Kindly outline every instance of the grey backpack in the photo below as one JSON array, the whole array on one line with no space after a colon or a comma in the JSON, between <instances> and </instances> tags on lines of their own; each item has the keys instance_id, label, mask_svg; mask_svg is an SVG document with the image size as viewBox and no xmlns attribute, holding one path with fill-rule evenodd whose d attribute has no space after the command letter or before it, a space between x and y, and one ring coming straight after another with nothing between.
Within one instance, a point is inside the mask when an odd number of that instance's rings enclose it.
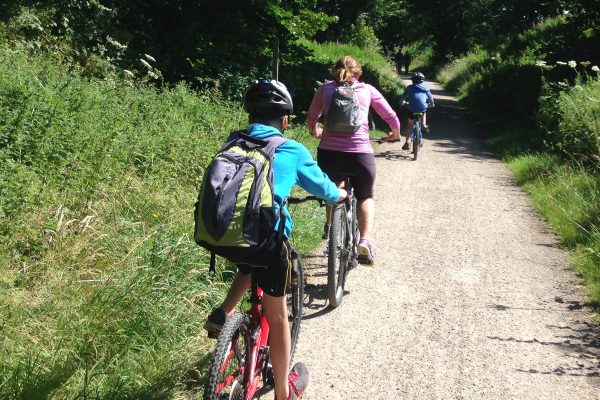
<instances>
[{"instance_id":1,"label":"grey backpack","mask_svg":"<svg viewBox=\"0 0 600 400\"><path fill-rule=\"evenodd\" d=\"M285 143L288 139L276 135L262 139L258 139L248 135L245 131L239 131L231 134L227 142L219 151L205 172L195 209L194 218L195 222L194 237L197 244L211 251L211 271L214 267L214 254L219 255L235 262L239 262L252 257L272 234L275 224L280 216L274 209L272 162L276 148Z\"/></svg>"},{"instance_id":2,"label":"grey backpack","mask_svg":"<svg viewBox=\"0 0 600 400\"><path fill-rule=\"evenodd\" d=\"M346 84L337 86L333 94L330 106L325 118L325 127L330 131L348 133L355 133L364 122L361 115L357 94L352 86Z\"/></svg>"}]
</instances>

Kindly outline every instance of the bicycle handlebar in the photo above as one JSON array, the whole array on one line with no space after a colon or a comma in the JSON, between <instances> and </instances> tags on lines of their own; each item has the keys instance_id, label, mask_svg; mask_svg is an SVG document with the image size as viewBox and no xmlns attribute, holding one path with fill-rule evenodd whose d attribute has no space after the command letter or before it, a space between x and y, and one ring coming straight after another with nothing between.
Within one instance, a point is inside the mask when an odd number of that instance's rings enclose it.
<instances>
[{"instance_id":1,"label":"bicycle handlebar","mask_svg":"<svg viewBox=\"0 0 600 400\"><path fill-rule=\"evenodd\" d=\"M312 195L308 195L310 196L298 197L288 197L287 199L287 203L290 204L298 204L303 203L309 201L316 201L323 205L325 204L325 200L322 199Z\"/></svg>"}]
</instances>

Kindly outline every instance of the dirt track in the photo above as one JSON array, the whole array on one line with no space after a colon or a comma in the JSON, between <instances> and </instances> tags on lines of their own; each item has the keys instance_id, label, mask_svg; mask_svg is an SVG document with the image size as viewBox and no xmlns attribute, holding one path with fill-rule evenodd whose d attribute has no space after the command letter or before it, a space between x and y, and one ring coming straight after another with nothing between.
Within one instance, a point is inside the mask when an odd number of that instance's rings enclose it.
<instances>
[{"instance_id":1,"label":"dirt track","mask_svg":"<svg viewBox=\"0 0 600 400\"><path fill-rule=\"evenodd\" d=\"M377 209L374 242L377 249L376 267L360 267L352 271L347 282L347 292L341 307L334 310L327 309L325 286L326 260L324 256L304 257L309 275L305 312L296 360L307 362L311 373L311 383L304 400L345 399L578 399L600 399L600 337L586 305L580 280L569 268L568 256L542 222L527 197L515 183L506 167L489 152L477 137L478 127L470 122L465 109L437 85L429 82L438 106L429 114L431 130L417 163L399 144L385 144L376 149L378 175L376 189Z\"/></svg>"}]
</instances>

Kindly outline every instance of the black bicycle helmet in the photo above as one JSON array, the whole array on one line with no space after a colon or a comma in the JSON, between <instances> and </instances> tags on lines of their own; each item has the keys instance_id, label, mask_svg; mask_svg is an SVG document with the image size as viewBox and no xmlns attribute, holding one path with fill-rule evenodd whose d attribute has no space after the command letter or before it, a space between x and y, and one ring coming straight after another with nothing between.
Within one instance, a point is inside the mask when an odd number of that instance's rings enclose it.
<instances>
[{"instance_id":1,"label":"black bicycle helmet","mask_svg":"<svg viewBox=\"0 0 600 400\"><path fill-rule=\"evenodd\" d=\"M247 112L252 115L261 114L267 112L275 112L279 111L283 113L291 114L293 110L293 104L291 96L284 84L275 80L259 79L252 84L247 90L244 99L244 107Z\"/></svg>"},{"instance_id":2,"label":"black bicycle helmet","mask_svg":"<svg viewBox=\"0 0 600 400\"><path fill-rule=\"evenodd\" d=\"M424 82L425 78L424 74L420 72L413 72L411 75L411 79L413 83L420 83Z\"/></svg>"}]
</instances>

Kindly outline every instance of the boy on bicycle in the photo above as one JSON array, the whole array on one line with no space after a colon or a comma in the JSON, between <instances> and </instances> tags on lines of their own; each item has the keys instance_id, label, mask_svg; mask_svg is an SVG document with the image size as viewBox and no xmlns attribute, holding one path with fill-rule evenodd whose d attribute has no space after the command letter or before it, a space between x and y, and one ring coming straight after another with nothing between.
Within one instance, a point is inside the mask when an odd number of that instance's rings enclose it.
<instances>
[{"instance_id":1,"label":"boy on bicycle","mask_svg":"<svg viewBox=\"0 0 600 400\"><path fill-rule=\"evenodd\" d=\"M276 399L300 399L308 385L309 378L308 371L304 363L297 363L288 376L290 360L291 342L285 294L287 279L291 265L288 239L291 233L293 222L289 213L284 205L285 221L278 221L267 244L262 247L252 259L252 265L261 265L254 271L259 286L263 291L263 307L270 329L269 342L275 382L275 391ZM277 212L296 184L308 192L333 204L346 198L348 193L343 189L339 189L319 168L309 152L303 145L293 140L288 140L276 149L273 164L274 199L276 204ZM287 128L293 108L292 98L284 84L278 81L261 79L253 83L247 90L244 100L244 106L249 115L248 135L260 139L275 135L283 136L283 131ZM209 315L205 325L210 337L217 337L228 316L234 314L236 305L250 286L250 266L239 262L236 276L223 303ZM283 236L279 227L279 223L284 223Z\"/></svg>"},{"instance_id":2,"label":"boy on bicycle","mask_svg":"<svg viewBox=\"0 0 600 400\"><path fill-rule=\"evenodd\" d=\"M428 107L434 107L435 105L433 97L429 88L424 83L425 76L420 72L415 72L411 74L411 80L413 83L406 88L400 99L401 104L406 100L408 100L407 108L409 112L407 125L405 133L406 141L402 149L407 151L410 147L410 133L414 124L415 119L418 118L413 113L422 113L422 128L425 133L429 133L429 129L426 123L426 111Z\"/></svg>"}]
</instances>

